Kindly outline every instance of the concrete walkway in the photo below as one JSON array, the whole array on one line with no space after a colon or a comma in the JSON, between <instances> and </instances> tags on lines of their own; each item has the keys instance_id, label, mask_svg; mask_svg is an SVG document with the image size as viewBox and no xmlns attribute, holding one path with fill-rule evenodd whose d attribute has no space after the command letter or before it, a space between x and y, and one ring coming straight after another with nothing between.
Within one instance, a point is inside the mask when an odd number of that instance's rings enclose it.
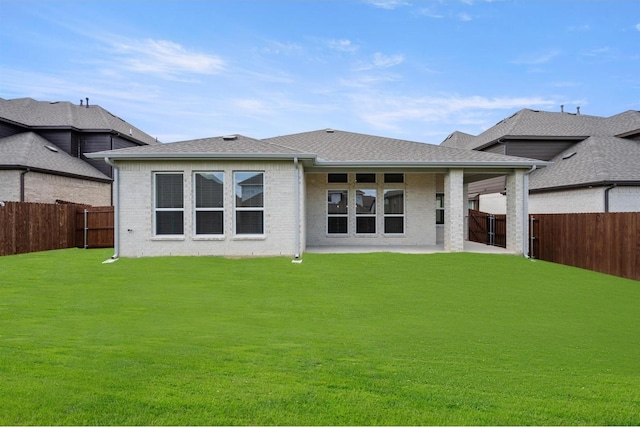
<instances>
[{"instance_id":1,"label":"concrete walkway","mask_svg":"<svg viewBox=\"0 0 640 427\"><path fill-rule=\"evenodd\" d=\"M365 246L308 246L305 251L307 253L361 253L384 252L424 254L445 252L443 243L431 246L427 245L421 246ZM484 245L480 243L464 241L464 252L501 254L514 254L513 252L501 247Z\"/></svg>"}]
</instances>

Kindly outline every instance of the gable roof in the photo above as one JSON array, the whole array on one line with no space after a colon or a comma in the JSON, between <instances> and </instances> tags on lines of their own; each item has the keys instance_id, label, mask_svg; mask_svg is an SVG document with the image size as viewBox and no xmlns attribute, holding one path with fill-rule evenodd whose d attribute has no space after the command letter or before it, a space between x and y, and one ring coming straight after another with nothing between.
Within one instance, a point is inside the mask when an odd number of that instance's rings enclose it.
<instances>
[{"instance_id":1,"label":"gable roof","mask_svg":"<svg viewBox=\"0 0 640 427\"><path fill-rule=\"evenodd\" d=\"M97 105L83 106L76 105L69 102L57 102L37 101L31 98L6 99L0 98L0 119L33 129L52 128L66 128L92 132L98 131L105 132L115 131L125 138L135 141L140 144L157 144L157 140L134 126Z\"/></svg>"},{"instance_id":2,"label":"gable roof","mask_svg":"<svg viewBox=\"0 0 640 427\"><path fill-rule=\"evenodd\" d=\"M511 166L529 165L533 163L541 165L546 163L537 160L452 148L417 142L329 129L295 134L265 139L264 141L302 151L315 153L317 155L316 164L333 165L395 165L438 166L442 167L451 166L494 166L498 165Z\"/></svg>"},{"instance_id":3,"label":"gable roof","mask_svg":"<svg viewBox=\"0 0 640 427\"><path fill-rule=\"evenodd\" d=\"M607 185L615 183L634 183L640 186L640 142L611 136L592 136L572 146L552 160L551 165L532 174L530 178L530 190L537 190L590 185Z\"/></svg>"},{"instance_id":4,"label":"gable roof","mask_svg":"<svg viewBox=\"0 0 640 427\"><path fill-rule=\"evenodd\" d=\"M24 169L73 177L107 182L111 182L110 178L84 161L71 156L55 145L33 132L25 132L0 139L0 169Z\"/></svg>"},{"instance_id":5,"label":"gable roof","mask_svg":"<svg viewBox=\"0 0 640 427\"><path fill-rule=\"evenodd\" d=\"M444 146L453 146L461 148L479 150L492 144L502 138L524 139L563 138L578 140L593 136L609 136L640 133L640 112L632 110L609 117L603 117L562 112L550 112L527 109L523 109L502 120L476 137L460 132L454 132L440 144Z\"/></svg>"},{"instance_id":6,"label":"gable roof","mask_svg":"<svg viewBox=\"0 0 640 427\"><path fill-rule=\"evenodd\" d=\"M298 159L311 161L311 166L322 167L360 167L365 166L406 167L529 167L534 164L544 166L546 162L530 159L438 146L422 143L334 130L320 130L259 140L239 135L231 137L215 137L142 147L136 147L85 154L91 158L105 158L125 160L154 159L221 158L264 159Z\"/></svg>"}]
</instances>

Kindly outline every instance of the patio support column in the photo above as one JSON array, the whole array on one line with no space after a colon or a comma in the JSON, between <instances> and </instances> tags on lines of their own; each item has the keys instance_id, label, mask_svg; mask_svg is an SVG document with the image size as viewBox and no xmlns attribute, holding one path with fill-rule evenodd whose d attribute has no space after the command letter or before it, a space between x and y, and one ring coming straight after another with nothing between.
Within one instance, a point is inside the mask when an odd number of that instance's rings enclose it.
<instances>
[{"instance_id":1,"label":"patio support column","mask_svg":"<svg viewBox=\"0 0 640 427\"><path fill-rule=\"evenodd\" d=\"M464 183L463 190L463 199L464 207L463 205L464 219L464 223L463 227L464 233L464 241L469 241L469 202L468 204L469 196L468 198L469 192L469 185Z\"/></svg>"},{"instance_id":2,"label":"patio support column","mask_svg":"<svg viewBox=\"0 0 640 427\"><path fill-rule=\"evenodd\" d=\"M523 255L523 239L524 209L524 196L523 192L524 184L524 171L520 169L516 169L507 175L506 180L506 248L514 253Z\"/></svg>"},{"instance_id":3,"label":"patio support column","mask_svg":"<svg viewBox=\"0 0 640 427\"><path fill-rule=\"evenodd\" d=\"M444 242L444 250L448 252L460 252L464 251L464 226L465 222L464 185L464 169L450 169L445 175L444 179L445 203Z\"/></svg>"}]
</instances>

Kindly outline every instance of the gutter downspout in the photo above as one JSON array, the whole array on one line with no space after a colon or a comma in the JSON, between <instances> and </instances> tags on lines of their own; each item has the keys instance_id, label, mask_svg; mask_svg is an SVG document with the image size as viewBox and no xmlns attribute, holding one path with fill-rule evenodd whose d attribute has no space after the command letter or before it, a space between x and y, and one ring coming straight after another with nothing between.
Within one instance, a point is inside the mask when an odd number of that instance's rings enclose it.
<instances>
[{"instance_id":1,"label":"gutter downspout","mask_svg":"<svg viewBox=\"0 0 640 427\"><path fill-rule=\"evenodd\" d=\"M537 169L537 165L533 165L529 171L525 172L523 179L523 255L525 258L529 258L529 215L528 208L529 186L529 175Z\"/></svg>"},{"instance_id":2,"label":"gutter downspout","mask_svg":"<svg viewBox=\"0 0 640 427\"><path fill-rule=\"evenodd\" d=\"M295 260L300 260L300 194L300 173L298 159L297 157L294 157L294 182L295 186L294 190L295 216L295 241L294 256Z\"/></svg>"},{"instance_id":3,"label":"gutter downspout","mask_svg":"<svg viewBox=\"0 0 640 427\"><path fill-rule=\"evenodd\" d=\"M609 194L610 190L614 189L617 185L614 183L606 188L604 192L604 211L605 213L609 213L610 209L610 203Z\"/></svg>"},{"instance_id":4,"label":"gutter downspout","mask_svg":"<svg viewBox=\"0 0 640 427\"><path fill-rule=\"evenodd\" d=\"M104 159L106 163L110 165L113 169L113 187L112 194L114 210L114 253L110 260L116 261L119 257L119 236L120 232L119 225L119 170L118 166L114 163L106 156Z\"/></svg>"},{"instance_id":5,"label":"gutter downspout","mask_svg":"<svg viewBox=\"0 0 640 427\"><path fill-rule=\"evenodd\" d=\"M20 202L25 202L25 175L30 172L30 168L27 167L26 169L21 172L20 171L20 176L19 180L20 184Z\"/></svg>"}]
</instances>

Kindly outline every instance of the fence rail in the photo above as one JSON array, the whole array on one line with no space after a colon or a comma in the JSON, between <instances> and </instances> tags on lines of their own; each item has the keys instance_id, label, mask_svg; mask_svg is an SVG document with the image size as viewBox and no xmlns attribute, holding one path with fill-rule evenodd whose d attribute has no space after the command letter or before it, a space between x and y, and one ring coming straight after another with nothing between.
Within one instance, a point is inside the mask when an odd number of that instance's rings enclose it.
<instances>
[{"instance_id":1,"label":"fence rail","mask_svg":"<svg viewBox=\"0 0 640 427\"><path fill-rule=\"evenodd\" d=\"M4 206L0 206L0 256L76 247L113 247L113 207L92 207L70 204L54 204L11 202L4 202ZM85 226L85 209L87 221Z\"/></svg>"}]
</instances>

